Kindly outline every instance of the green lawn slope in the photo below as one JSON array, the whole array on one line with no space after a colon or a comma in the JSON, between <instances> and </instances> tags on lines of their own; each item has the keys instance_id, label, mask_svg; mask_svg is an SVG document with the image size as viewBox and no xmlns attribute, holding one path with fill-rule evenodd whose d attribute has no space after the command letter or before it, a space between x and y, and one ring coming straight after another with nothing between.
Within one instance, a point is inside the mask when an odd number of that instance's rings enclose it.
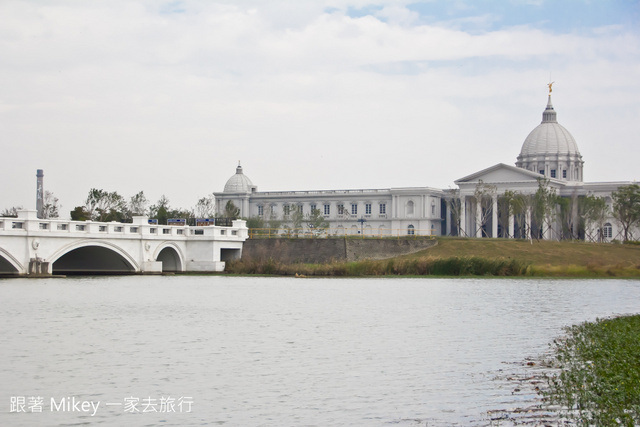
<instances>
[{"instance_id":1,"label":"green lawn slope","mask_svg":"<svg viewBox=\"0 0 640 427\"><path fill-rule=\"evenodd\" d=\"M408 255L379 260L365 260L350 262L336 262L315 264L287 263L275 258L264 260L240 260L227 263L226 272L234 274L293 275L300 277L316 276L500 276L589 277L623 277L640 278L640 245L628 244L600 244L575 241L533 241L505 239L438 237L436 246Z\"/></svg>"},{"instance_id":2,"label":"green lawn slope","mask_svg":"<svg viewBox=\"0 0 640 427\"><path fill-rule=\"evenodd\" d=\"M506 239L490 239L439 237L437 246L414 254L402 257L407 260L424 258L439 259L477 257L488 259L511 259L531 265L528 273L534 275L567 276L640 276L640 245L628 244L594 243L588 243L581 241L533 241Z\"/></svg>"}]
</instances>

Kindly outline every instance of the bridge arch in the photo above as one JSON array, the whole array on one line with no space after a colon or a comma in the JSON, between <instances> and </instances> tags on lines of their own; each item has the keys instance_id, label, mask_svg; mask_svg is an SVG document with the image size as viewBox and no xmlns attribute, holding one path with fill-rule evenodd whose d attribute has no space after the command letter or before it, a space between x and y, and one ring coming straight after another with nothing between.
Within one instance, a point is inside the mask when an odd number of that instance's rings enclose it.
<instances>
[{"instance_id":1,"label":"bridge arch","mask_svg":"<svg viewBox=\"0 0 640 427\"><path fill-rule=\"evenodd\" d=\"M48 260L52 266L52 274L94 274L98 273L115 274L128 274L140 272L140 267L132 257L126 251L119 247L108 242L91 240L84 240L67 245L55 252Z\"/></svg>"},{"instance_id":2,"label":"bridge arch","mask_svg":"<svg viewBox=\"0 0 640 427\"><path fill-rule=\"evenodd\" d=\"M154 256L154 260L162 262L162 272L180 272L185 271L184 255L178 246L168 242L159 245L155 252Z\"/></svg>"},{"instance_id":3,"label":"bridge arch","mask_svg":"<svg viewBox=\"0 0 640 427\"><path fill-rule=\"evenodd\" d=\"M0 275L12 275L19 274L24 271L23 266L8 252L0 247Z\"/></svg>"}]
</instances>

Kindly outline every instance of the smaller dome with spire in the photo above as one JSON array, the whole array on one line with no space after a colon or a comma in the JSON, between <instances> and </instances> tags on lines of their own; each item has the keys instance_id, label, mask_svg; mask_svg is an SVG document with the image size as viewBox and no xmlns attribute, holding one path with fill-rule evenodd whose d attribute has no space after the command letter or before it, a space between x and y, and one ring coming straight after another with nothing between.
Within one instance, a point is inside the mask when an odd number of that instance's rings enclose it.
<instances>
[{"instance_id":1,"label":"smaller dome with spire","mask_svg":"<svg viewBox=\"0 0 640 427\"><path fill-rule=\"evenodd\" d=\"M256 190L258 188L253 185L251 181L247 176L243 174L243 170L240 161L236 169L236 173L231 177L229 178L224 187L224 193L249 193Z\"/></svg>"}]
</instances>

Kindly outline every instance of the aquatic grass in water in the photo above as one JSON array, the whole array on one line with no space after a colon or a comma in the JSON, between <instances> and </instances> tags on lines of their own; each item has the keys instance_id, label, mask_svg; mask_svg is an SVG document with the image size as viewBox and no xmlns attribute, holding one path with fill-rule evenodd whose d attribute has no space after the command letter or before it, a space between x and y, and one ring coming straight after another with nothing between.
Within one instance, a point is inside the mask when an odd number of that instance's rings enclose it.
<instances>
[{"instance_id":1,"label":"aquatic grass in water","mask_svg":"<svg viewBox=\"0 0 640 427\"><path fill-rule=\"evenodd\" d=\"M634 315L582 324L569 328L567 337L553 342L554 356L551 363L558 368L558 373L547 378L549 388L543 393L549 403L563 407L563 416L574 420L580 425L608 426L613 425L634 426L640 424L640 315Z\"/></svg>"}]
</instances>

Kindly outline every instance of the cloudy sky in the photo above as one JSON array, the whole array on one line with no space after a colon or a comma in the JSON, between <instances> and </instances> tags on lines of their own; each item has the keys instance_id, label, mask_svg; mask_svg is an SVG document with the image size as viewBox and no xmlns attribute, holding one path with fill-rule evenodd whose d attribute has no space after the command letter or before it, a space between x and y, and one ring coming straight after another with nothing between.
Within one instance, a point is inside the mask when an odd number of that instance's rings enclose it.
<instances>
[{"instance_id":1,"label":"cloudy sky","mask_svg":"<svg viewBox=\"0 0 640 427\"><path fill-rule=\"evenodd\" d=\"M261 191L406 187L410 186L453 187L452 181L499 162L514 164L525 137L540 121L547 99L547 83L554 80L553 99L559 122L573 134L584 158L586 181L639 180L640 106L640 6L637 0L446 0L320 0L148 1L114 0L77 1L1 0L0 7L0 131L1 136L0 209L18 205L35 208L35 169L45 169L45 188L59 197L65 218L73 207L82 204L91 187L117 192L128 198L142 189L152 202L166 194L173 207L191 208L200 197L222 189L240 160L246 174Z\"/></svg>"}]
</instances>

